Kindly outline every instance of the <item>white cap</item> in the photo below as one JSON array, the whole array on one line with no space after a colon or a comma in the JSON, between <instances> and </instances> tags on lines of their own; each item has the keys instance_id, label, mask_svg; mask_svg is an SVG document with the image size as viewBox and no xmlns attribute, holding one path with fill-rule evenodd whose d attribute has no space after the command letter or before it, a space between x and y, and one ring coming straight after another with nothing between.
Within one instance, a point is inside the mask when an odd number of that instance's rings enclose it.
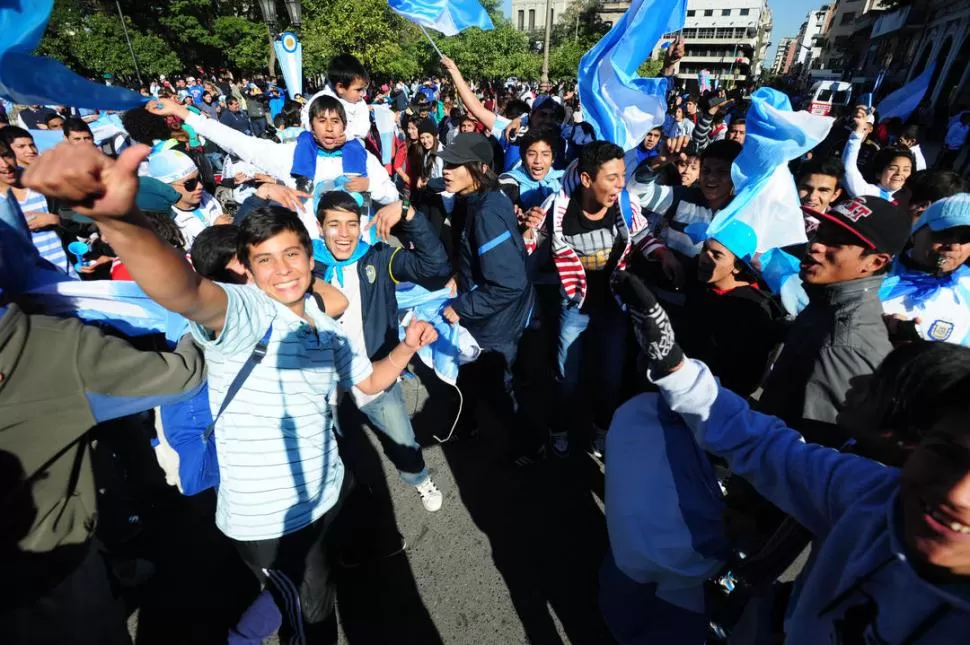
<instances>
[{"instance_id":1,"label":"white cap","mask_svg":"<svg viewBox=\"0 0 970 645\"><path fill-rule=\"evenodd\" d=\"M196 172L198 169L190 157L184 153L176 150L164 150L150 156L148 160L148 168L150 176L166 184L175 183Z\"/></svg>"}]
</instances>

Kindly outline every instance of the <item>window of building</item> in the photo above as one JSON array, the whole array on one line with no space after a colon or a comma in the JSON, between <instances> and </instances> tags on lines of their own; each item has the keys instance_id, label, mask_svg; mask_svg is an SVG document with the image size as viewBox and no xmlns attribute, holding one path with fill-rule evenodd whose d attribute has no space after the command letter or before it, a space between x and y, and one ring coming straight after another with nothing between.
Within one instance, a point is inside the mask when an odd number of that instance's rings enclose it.
<instances>
[{"instance_id":1,"label":"window of building","mask_svg":"<svg viewBox=\"0 0 970 645\"><path fill-rule=\"evenodd\" d=\"M734 38L738 39L742 39L746 37L746 29L744 28L735 28L734 31Z\"/></svg>"},{"instance_id":2,"label":"window of building","mask_svg":"<svg viewBox=\"0 0 970 645\"><path fill-rule=\"evenodd\" d=\"M535 10L529 10L529 29L530 31L535 30Z\"/></svg>"},{"instance_id":3,"label":"window of building","mask_svg":"<svg viewBox=\"0 0 970 645\"><path fill-rule=\"evenodd\" d=\"M525 10L518 10L517 23L519 31L524 30L525 24Z\"/></svg>"},{"instance_id":4,"label":"window of building","mask_svg":"<svg viewBox=\"0 0 970 645\"><path fill-rule=\"evenodd\" d=\"M706 10L704 11L704 15L705 17L709 17L713 16L713 10Z\"/></svg>"},{"instance_id":5,"label":"window of building","mask_svg":"<svg viewBox=\"0 0 970 645\"><path fill-rule=\"evenodd\" d=\"M750 8L743 8L739 10L739 15L742 16L748 16L750 12Z\"/></svg>"},{"instance_id":6,"label":"window of building","mask_svg":"<svg viewBox=\"0 0 970 645\"><path fill-rule=\"evenodd\" d=\"M734 32L733 28L717 28L715 36L717 38L733 38L733 34Z\"/></svg>"},{"instance_id":7,"label":"window of building","mask_svg":"<svg viewBox=\"0 0 970 645\"><path fill-rule=\"evenodd\" d=\"M850 24L854 21L855 17L855 12L845 12L842 17L840 23L841 25L845 25Z\"/></svg>"},{"instance_id":8,"label":"window of building","mask_svg":"<svg viewBox=\"0 0 970 645\"><path fill-rule=\"evenodd\" d=\"M689 17L694 17L696 13L696 11L694 10L688 10L686 14L688 18Z\"/></svg>"},{"instance_id":9,"label":"window of building","mask_svg":"<svg viewBox=\"0 0 970 645\"><path fill-rule=\"evenodd\" d=\"M698 28L698 39L705 39L714 38L715 31L714 28Z\"/></svg>"},{"instance_id":10,"label":"window of building","mask_svg":"<svg viewBox=\"0 0 970 645\"><path fill-rule=\"evenodd\" d=\"M722 9L721 14L721 16L730 16L731 14L731 9Z\"/></svg>"},{"instance_id":11,"label":"window of building","mask_svg":"<svg viewBox=\"0 0 970 645\"><path fill-rule=\"evenodd\" d=\"M697 37L697 28L686 28L682 30L682 35L684 39L692 39Z\"/></svg>"}]
</instances>

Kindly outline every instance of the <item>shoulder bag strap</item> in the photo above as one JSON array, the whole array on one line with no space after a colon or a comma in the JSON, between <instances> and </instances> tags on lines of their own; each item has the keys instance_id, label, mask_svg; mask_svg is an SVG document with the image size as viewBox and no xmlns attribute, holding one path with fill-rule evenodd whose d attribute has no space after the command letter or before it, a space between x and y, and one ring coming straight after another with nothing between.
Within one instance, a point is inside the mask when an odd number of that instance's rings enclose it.
<instances>
[{"instance_id":1,"label":"shoulder bag strap","mask_svg":"<svg viewBox=\"0 0 970 645\"><path fill-rule=\"evenodd\" d=\"M217 414L203 433L203 439L207 441L213 433L217 422L229 404L237 394L252 371L262 360L265 356L272 331L272 321L269 327L254 348L252 352L230 385Z\"/></svg>"}]
</instances>

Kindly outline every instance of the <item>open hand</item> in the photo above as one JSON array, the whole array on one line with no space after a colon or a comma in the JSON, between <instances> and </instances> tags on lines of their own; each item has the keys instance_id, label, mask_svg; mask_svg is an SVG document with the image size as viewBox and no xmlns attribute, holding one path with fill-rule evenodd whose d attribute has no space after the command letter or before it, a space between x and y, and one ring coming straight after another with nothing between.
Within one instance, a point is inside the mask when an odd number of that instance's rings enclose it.
<instances>
[{"instance_id":1,"label":"open hand","mask_svg":"<svg viewBox=\"0 0 970 645\"><path fill-rule=\"evenodd\" d=\"M304 192L298 191L287 186L273 183L265 183L260 185L256 192L258 196L270 201L274 201L295 212L302 208L303 200L307 199L311 196Z\"/></svg>"},{"instance_id":2,"label":"open hand","mask_svg":"<svg viewBox=\"0 0 970 645\"><path fill-rule=\"evenodd\" d=\"M390 240L391 234L391 229L399 223L403 215L402 210L403 202L399 201L387 205L378 210L372 218L365 229L374 228L376 237L386 242ZM414 209L409 207L406 219L410 220L414 215Z\"/></svg>"}]
</instances>

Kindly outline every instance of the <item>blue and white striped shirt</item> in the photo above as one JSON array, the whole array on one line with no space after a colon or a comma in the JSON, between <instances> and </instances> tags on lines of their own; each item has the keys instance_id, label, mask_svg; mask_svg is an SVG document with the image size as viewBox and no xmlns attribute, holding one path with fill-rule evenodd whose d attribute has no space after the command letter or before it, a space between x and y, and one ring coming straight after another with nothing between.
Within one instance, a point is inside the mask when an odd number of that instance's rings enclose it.
<instances>
[{"instance_id":1,"label":"blue and white striped shirt","mask_svg":"<svg viewBox=\"0 0 970 645\"><path fill-rule=\"evenodd\" d=\"M43 230L31 231L32 240L40 255L59 269L72 276L76 275L72 264L68 259L60 238L55 230ZM49 213L46 197L42 194L28 189L26 197L22 200L17 199L20 207L26 218L30 219L30 213Z\"/></svg>"},{"instance_id":2,"label":"blue and white striped shirt","mask_svg":"<svg viewBox=\"0 0 970 645\"><path fill-rule=\"evenodd\" d=\"M323 516L337 501L345 470L337 451L329 400L338 384L347 389L367 378L373 369L364 351L351 344L338 324L322 313L312 299L307 299L306 310L313 327L254 286L220 285L229 296L225 327L216 340L200 325L192 324L192 335L205 348L211 409L216 414L233 380L271 324L272 332L265 358L250 374L217 423L215 433L220 471L216 524L230 538L242 541L273 539L300 529Z\"/></svg>"}]
</instances>

